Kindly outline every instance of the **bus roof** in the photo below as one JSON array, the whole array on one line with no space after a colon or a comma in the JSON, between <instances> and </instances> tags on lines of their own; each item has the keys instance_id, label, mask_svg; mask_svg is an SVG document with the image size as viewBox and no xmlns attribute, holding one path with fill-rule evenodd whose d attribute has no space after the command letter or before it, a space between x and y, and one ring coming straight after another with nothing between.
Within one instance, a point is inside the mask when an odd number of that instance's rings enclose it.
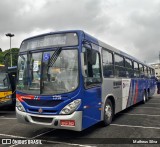
<instances>
[{"instance_id":1,"label":"bus roof","mask_svg":"<svg viewBox=\"0 0 160 147\"><path fill-rule=\"evenodd\" d=\"M47 35L50 35L64 33L79 33L77 34L82 33L84 32L81 30L66 30L68 31L64 31L50 32L41 34L30 37L23 40L22 42L27 40L39 37Z\"/></svg>"},{"instance_id":2,"label":"bus roof","mask_svg":"<svg viewBox=\"0 0 160 147\"><path fill-rule=\"evenodd\" d=\"M128 58L142 64L147 66L153 69L153 68L145 63L144 63L140 61L134 57L124 52L119 49L115 49L117 48L110 46L112 45L107 44L92 36L82 30L66 30L68 31L63 31L51 32L38 35L27 38L22 41L22 42L28 40L39 37L47 35L59 34L62 33L76 33L82 37L82 38L91 42L94 44L95 44L101 47L105 48L114 52L115 53L119 54Z\"/></svg>"}]
</instances>

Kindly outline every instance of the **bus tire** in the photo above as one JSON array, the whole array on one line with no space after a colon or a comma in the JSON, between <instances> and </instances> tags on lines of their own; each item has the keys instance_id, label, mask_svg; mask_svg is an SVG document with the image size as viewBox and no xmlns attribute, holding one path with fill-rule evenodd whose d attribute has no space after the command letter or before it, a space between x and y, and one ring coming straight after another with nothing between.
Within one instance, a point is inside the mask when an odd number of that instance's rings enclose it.
<instances>
[{"instance_id":1,"label":"bus tire","mask_svg":"<svg viewBox=\"0 0 160 147\"><path fill-rule=\"evenodd\" d=\"M150 100L149 99L149 95L148 91L145 92L146 96L146 101Z\"/></svg>"},{"instance_id":2,"label":"bus tire","mask_svg":"<svg viewBox=\"0 0 160 147\"><path fill-rule=\"evenodd\" d=\"M104 110L103 122L103 126L108 126L112 121L114 112L113 114L113 106L111 100L107 99L105 103Z\"/></svg>"},{"instance_id":3,"label":"bus tire","mask_svg":"<svg viewBox=\"0 0 160 147\"><path fill-rule=\"evenodd\" d=\"M150 89L148 89L148 99L152 98L151 97L150 93Z\"/></svg>"},{"instance_id":4,"label":"bus tire","mask_svg":"<svg viewBox=\"0 0 160 147\"><path fill-rule=\"evenodd\" d=\"M143 94L142 98L143 97L142 103L145 104L147 99L146 98L146 92L144 90Z\"/></svg>"}]
</instances>

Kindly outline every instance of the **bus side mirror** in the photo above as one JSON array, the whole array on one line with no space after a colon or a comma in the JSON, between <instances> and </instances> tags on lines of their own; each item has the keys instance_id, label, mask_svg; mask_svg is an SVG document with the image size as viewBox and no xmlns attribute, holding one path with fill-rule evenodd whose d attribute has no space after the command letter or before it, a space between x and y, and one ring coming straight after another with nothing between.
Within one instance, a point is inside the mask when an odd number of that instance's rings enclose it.
<instances>
[{"instance_id":1,"label":"bus side mirror","mask_svg":"<svg viewBox=\"0 0 160 147\"><path fill-rule=\"evenodd\" d=\"M96 53L94 50L91 50L89 53L88 57L88 61L91 65L95 65L96 63L96 56L97 58Z\"/></svg>"},{"instance_id":2,"label":"bus side mirror","mask_svg":"<svg viewBox=\"0 0 160 147\"><path fill-rule=\"evenodd\" d=\"M92 65L95 65L96 63L96 59L97 55L96 57L96 52L97 51L93 50L92 45L91 43L86 41L85 39L83 42L83 45L82 52L85 52L87 54L87 58L88 62Z\"/></svg>"},{"instance_id":3,"label":"bus side mirror","mask_svg":"<svg viewBox=\"0 0 160 147\"><path fill-rule=\"evenodd\" d=\"M87 77L87 65L85 65L85 52L82 52L81 55L81 65L82 73L83 77Z\"/></svg>"}]
</instances>

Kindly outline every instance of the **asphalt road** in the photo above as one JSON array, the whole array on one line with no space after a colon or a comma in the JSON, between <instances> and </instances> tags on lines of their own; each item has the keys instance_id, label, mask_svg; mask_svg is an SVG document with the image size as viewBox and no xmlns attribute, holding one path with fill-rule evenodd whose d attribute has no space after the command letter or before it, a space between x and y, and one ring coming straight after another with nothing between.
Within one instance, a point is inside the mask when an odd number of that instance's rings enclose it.
<instances>
[{"instance_id":1,"label":"asphalt road","mask_svg":"<svg viewBox=\"0 0 160 147\"><path fill-rule=\"evenodd\" d=\"M39 126L31 125L27 125L21 124L17 122L15 112L10 110L11 111L5 110L0 110L0 138L12 139L23 140L29 139L32 141L38 139L42 140L43 146L59 146L57 147L66 146L64 147L71 146L77 146L81 147L86 146L118 146L118 142L121 143L119 146L160 146L156 144L157 138L160 138L160 96L156 95L150 99L146 104L139 104L117 114L114 119L112 124L110 126L104 127L101 126L101 123L95 125L81 132L77 132L65 130L61 130L46 128ZM143 141L154 140L153 144L129 144L131 145L125 144L134 140L139 141L139 140ZM0 145L1 146L11 146L9 147L18 146L16 147L25 146L29 146L27 145L15 145ZM39 143L38 145L28 145L30 146L40 146Z\"/></svg>"}]
</instances>

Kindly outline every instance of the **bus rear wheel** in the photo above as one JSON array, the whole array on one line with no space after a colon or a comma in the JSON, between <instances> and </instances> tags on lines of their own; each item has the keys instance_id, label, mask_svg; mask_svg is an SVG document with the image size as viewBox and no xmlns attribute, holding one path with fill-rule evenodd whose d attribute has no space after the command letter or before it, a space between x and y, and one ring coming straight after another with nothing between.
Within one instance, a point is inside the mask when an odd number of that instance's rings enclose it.
<instances>
[{"instance_id":1,"label":"bus rear wheel","mask_svg":"<svg viewBox=\"0 0 160 147\"><path fill-rule=\"evenodd\" d=\"M146 96L146 101L150 100L149 99L149 92L147 91L145 92Z\"/></svg>"},{"instance_id":2,"label":"bus rear wheel","mask_svg":"<svg viewBox=\"0 0 160 147\"><path fill-rule=\"evenodd\" d=\"M113 117L113 108L112 103L108 98L105 103L104 109L104 113L103 124L104 126L108 126L112 121Z\"/></svg>"}]
</instances>

